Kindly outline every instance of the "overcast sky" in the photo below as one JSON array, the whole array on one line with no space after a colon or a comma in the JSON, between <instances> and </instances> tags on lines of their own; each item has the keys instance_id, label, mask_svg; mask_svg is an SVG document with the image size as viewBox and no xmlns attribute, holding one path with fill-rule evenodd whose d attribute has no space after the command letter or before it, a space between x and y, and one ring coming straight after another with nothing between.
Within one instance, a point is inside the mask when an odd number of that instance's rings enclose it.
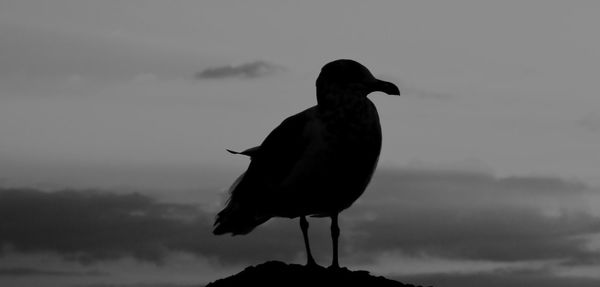
<instances>
[{"instance_id":1,"label":"overcast sky","mask_svg":"<svg viewBox=\"0 0 600 287\"><path fill-rule=\"evenodd\" d=\"M478 282L556 286L597 286L600 272L600 102L597 85L600 73L599 1L238 1L109 1L59 0L48 1L0 0L0 206L0 223L9 227L0 230L0 284L37 286L41 279L50 286L98 286L90 284L198 284L238 271L243 266L273 259L302 262L303 252L296 221L275 220L248 236L231 239L211 236L210 223L228 185L247 167L247 159L226 154L225 148L244 149L258 145L270 131L286 117L316 104L314 82L322 65L334 59L351 58L363 63L378 77L398 84L403 95L398 98L376 93L370 96L380 112L384 141L379 170L365 196L343 215L342 264L407 281L438 286L476 286ZM313 219L316 255L324 265L330 253L326 222ZM100 213L124 220L117 231L106 229ZM128 229L141 229L133 242L146 242L138 246L116 240L128 237ZM136 216L158 227L158 232L144 232ZM84 211L90 214L77 223L65 220ZM255 254L262 246L277 246L272 254ZM91 211L86 205L104 201ZM65 194L55 191L67 188L74 190ZM62 234L56 230L79 230Z\"/></svg>"}]
</instances>

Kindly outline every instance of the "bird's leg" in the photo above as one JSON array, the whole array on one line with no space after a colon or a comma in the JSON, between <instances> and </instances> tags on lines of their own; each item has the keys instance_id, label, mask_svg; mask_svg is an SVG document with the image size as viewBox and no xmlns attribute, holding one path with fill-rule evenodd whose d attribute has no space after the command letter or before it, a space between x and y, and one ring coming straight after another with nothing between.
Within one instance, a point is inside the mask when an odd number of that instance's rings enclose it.
<instances>
[{"instance_id":1,"label":"bird's leg","mask_svg":"<svg viewBox=\"0 0 600 287\"><path fill-rule=\"evenodd\" d=\"M301 216L300 219L300 227L302 231L303 235L304 242L306 250L307 258L307 262L306 266L317 266L317 265L311 253L308 236L308 230L309 224L305 217L306 216Z\"/></svg>"},{"instance_id":2,"label":"bird's leg","mask_svg":"<svg viewBox=\"0 0 600 287\"><path fill-rule=\"evenodd\" d=\"M340 231L338 223L338 215L337 213L331 216L331 233L333 248L333 256L332 263L330 267L330 268L334 269L338 269L339 268L338 255L338 240L340 233Z\"/></svg>"}]
</instances>

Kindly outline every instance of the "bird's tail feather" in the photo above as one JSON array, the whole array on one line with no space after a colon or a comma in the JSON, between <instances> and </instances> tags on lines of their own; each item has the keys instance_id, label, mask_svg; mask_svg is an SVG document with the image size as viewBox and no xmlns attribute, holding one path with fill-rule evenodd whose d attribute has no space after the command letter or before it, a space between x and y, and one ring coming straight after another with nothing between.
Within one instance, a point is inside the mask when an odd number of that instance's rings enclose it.
<instances>
[{"instance_id":1,"label":"bird's tail feather","mask_svg":"<svg viewBox=\"0 0 600 287\"><path fill-rule=\"evenodd\" d=\"M235 195L240 194L240 190L237 188L244 188L244 184L240 185L244 178L244 174L242 174L234 183L230 189L229 198L225 208L217 214L213 232L216 235L220 235L228 233L235 235L247 234L257 226L267 221L271 217L269 216L261 215L256 212L252 203L250 202L245 202Z\"/></svg>"},{"instance_id":2,"label":"bird's tail feather","mask_svg":"<svg viewBox=\"0 0 600 287\"><path fill-rule=\"evenodd\" d=\"M243 211L237 212L233 209L231 210L224 210L218 214L213 232L216 235L220 235L230 233L233 235L241 235L246 234L250 232L256 227L261 224L267 221L271 217L261 216L254 216L251 214L247 214Z\"/></svg>"}]
</instances>

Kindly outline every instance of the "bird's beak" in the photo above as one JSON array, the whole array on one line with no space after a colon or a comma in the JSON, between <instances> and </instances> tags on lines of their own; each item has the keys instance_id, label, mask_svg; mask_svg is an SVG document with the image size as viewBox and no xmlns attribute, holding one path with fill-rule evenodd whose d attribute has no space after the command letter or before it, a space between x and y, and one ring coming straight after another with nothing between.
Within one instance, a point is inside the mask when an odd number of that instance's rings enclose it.
<instances>
[{"instance_id":1,"label":"bird's beak","mask_svg":"<svg viewBox=\"0 0 600 287\"><path fill-rule=\"evenodd\" d=\"M375 80L371 85L372 90L373 92L377 91L385 93L389 95L400 95L400 91L398 87L395 84L388 82L376 79Z\"/></svg>"}]
</instances>

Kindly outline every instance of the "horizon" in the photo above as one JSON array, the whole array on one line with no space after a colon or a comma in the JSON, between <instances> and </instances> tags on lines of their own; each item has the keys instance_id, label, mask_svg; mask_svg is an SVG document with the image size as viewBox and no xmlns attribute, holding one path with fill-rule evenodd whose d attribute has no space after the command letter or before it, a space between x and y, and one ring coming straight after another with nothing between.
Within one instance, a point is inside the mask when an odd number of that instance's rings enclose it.
<instances>
[{"instance_id":1,"label":"horizon","mask_svg":"<svg viewBox=\"0 0 600 287\"><path fill-rule=\"evenodd\" d=\"M390 98L377 92L369 95L379 112L383 133L383 149L373 180L361 198L341 215L340 264L354 270L362 269L411 284L471 287L483 283L546 286L598 285L600 281L600 119L597 79L600 74L600 39L594 36L600 21L595 14L600 5L594 2L528 1L379 2L367 4L359 1L239 2L83 1L56 0L52 1L3 1L0 7L0 208L0 285L5 286L141 286L198 286L268 260L298 263L304 261L302 238L296 220L273 219L246 236L218 237L211 235L213 215L222 207L229 186L246 169L249 159L229 154L225 149L242 150L256 146L283 120L316 104L315 81L322 66L332 60L349 57L365 65L376 77L397 84L403 96ZM324 265L329 259L328 220L311 218L311 239L317 261ZM114 220L114 230L102 224L103 215ZM124 240L131 231L139 231L131 236L139 245ZM273 253L257 252L269 248Z\"/></svg>"}]
</instances>

